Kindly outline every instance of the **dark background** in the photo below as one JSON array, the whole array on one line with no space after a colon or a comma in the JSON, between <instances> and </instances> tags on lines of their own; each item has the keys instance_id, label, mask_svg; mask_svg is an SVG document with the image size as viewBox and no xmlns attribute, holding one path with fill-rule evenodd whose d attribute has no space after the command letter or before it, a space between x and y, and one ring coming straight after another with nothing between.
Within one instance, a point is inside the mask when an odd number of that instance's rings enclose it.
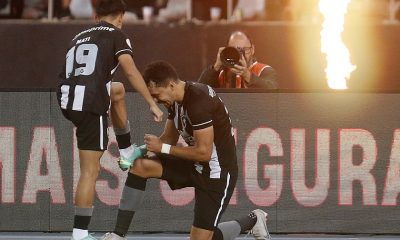
<instances>
[{"instance_id":1,"label":"dark background","mask_svg":"<svg viewBox=\"0 0 400 240\"><path fill-rule=\"evenodd\" d=\"M277 70L280 88L292 90L328 89L324 72L325 64L325 58L320 51L320 26L307 24L276 22L253 22L233 24L203 24L197 25L193 23L179 24L175 23L167 24L129 24L124 27L124 32L128 34L133 44L135 62L140 70L144 69L145 65L153 61L162 59L171 62L177 69L180 76L183 80L196 81L204 68L215 61L217 51L219 47L224 46L230 33L235 30L242 30L248 33L252 38L256 48L256 56L259 61L270 65ZM18 88L56 88L58 81L57 77L63 63L69 42L76 34L89 26L91 22L45 23L4 20L0 22L0 88ZM349 88L355 90L374 90L381 89L399 91L400 87L399 75L400 63L400 25L369 24L353 23L345 27L343 38L351 54L351 62L357 66L348 83ZM115 79L124 82L125 79L120 72Z\"/></svg>"}]
</instances>

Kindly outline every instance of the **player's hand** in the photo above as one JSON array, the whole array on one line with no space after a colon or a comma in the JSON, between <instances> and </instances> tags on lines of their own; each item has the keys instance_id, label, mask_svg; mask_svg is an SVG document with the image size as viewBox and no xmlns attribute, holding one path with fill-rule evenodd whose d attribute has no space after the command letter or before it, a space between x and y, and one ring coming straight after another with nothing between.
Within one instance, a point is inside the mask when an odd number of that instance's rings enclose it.
<instances>
[{"instance_id":1,"label":"player's hand","mask_svg":"<svg viewBox=\"0 0 400 240\"><path fill-rule=\"evenodd\" d=\"M150 111L152 112L154 120L157 122L158 122L162 121L163 117L163 113L160 108L159 108L157 104L153 104L155 105L150 106Z\"/></svg>"},{"instance_id":2,"label":"player's hand","mask_svg":"<svg viewBox=\"0 0 400 240\"><path fill-rule=\"evenodd\" d=\"M159 137L156 136L151 134L145 134L144 138L144 142L146 145L147 150L156 153L160 153L161 151L162 146L162 142Z\"/></svg>"},{"instance_id":3,"label":"player's hand","mask_svg":"<svg viewBox=\"0 0 400 240\"><path fill-rule=\"evenodd\" d=\"M216 61L213 66L213 67L215 71L219 71L220 70L222 66L222 62L220 58L220 54L225 47L220 47L218 51Z\"/></svg>"}]
</instances>

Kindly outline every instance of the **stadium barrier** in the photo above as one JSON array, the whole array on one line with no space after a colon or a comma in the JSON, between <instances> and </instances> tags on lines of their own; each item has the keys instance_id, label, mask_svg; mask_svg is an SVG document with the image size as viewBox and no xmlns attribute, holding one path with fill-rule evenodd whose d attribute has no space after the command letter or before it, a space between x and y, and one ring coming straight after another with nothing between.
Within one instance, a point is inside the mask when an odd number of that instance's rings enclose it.
<instances>
[{"instance_id":1,"label":"stadium barrier","mask_svg":"<svg viewBox=\"0 0 400 240\"><path fill-rule=\"evenodd\" d=\"M235 192L222 220L230 219L243 215L255 208L262 208L269 213L269 230L275 233L374 233L399 234L400 209L398 203L400 188L400 132L399 123L400 95L393 93L342 92L274 93L251 92L243 93L233 91L219 93L230 113L235 130L240 172ZM15 92L0 92L0 231L69 231L72 224L73 200L74 187L78 181L79 163L73 126L63 118L58 108L54 92ZM164 181L151 180L148 185L142 209L135 216L131 229L135 231L189 231L193 214L193 189L171 191ZM114 132L109 128L110 144L102 159L102 170L97 184L94 216L91 225L91 230L106 231L113 228L120 197L126 174L119 169L116 162L117 151ZM138 94L129 91L127 95L127 104L134 142L141 144L145 133L161 134L163 124L153 122L144 102Z\"/></svg>"}]
</instances>

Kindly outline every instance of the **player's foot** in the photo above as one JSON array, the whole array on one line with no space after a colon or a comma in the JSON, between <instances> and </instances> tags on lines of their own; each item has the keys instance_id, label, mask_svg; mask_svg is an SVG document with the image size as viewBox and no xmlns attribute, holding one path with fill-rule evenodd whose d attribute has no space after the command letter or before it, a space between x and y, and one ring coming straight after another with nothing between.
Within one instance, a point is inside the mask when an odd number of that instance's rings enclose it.
<instances>
[{"instance_id":1,"label":"player's foot","mask_svg":"<svg viewBox=\"0 0 400 240\"><path fill-rule=\"evenodd\" d=\"M107 234L106 232L105 236L104 234L100 240L127 240L126 238L118 236L117 234L108 232Z\"/></svg>"},{"instance_id":2,"label":"player's foot","mask_svg":"<svg viewBox=\"0 0 400 240\"><path fill-rule=\"evenodd\" d=\"M271 239L271 237L268 231L266 220L268 214L265 212L259 209L258 209L251 211L256 215L257 219L256 223L253 227L251 231L252 234L254 238L258 240L262 240Z\"/></svg>"},{"instance_id":3,"label":"player's foot","mask_svg":"<svg viewBox=\"0 0 400 240\"><path fill-rule=\"evenodd\" d=\"M89 235L86 237L82 239L79 240L98 240L90 234L91 235ZM71 240L75 240L77 239L74 239L72 236Z\"/></svg>"},{"instance_id":4,"label":"player's foot","mask_svg":"<svg viewBox=\"0 0 400 240\"><path fill-rule=\"evenodd\" d=\"M144 145L143 145L139 147L138 148L136 144L132 144L133 152L130 156L126 157L125 157L121 155L118 161L119 166L121 170L125 171L128 170L133 163L136 159L144 156L147 152L146 146Z\"/></svg>"}]
</instances>

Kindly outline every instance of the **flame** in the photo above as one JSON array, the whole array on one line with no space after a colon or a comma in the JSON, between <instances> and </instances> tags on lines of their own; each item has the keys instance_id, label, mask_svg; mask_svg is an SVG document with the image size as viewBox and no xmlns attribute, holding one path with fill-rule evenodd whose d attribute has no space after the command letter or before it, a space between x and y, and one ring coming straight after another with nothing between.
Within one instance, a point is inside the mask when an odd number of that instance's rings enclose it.
<instances>
[{"instance_id":1,"label":"flame","mask_svg":"<svg viewBox=\"0 0 400 240\"><path fill-rule=\"evenodd\" d=\"M335 89L347 89L347 81L350 77L351 72L355 70L356 66L351 63L349 51L343 42L341 36L342 31L343 33L345 14L346 14L348 5L351 0L319 0L319 9L324 17L324 21L322 25L321 36L321 49L322 53L326 54L327 66L325 69L326 76L328 81L328 87Z\"/></svg>"}]
</instances>

